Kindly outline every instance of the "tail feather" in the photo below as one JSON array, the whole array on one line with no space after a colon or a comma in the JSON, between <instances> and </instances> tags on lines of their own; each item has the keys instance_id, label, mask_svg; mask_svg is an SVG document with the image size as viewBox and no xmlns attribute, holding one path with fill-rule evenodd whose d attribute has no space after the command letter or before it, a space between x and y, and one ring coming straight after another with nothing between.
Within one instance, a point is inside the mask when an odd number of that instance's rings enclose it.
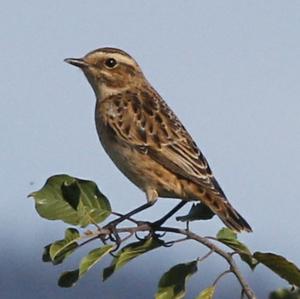
<instances>
[{"instance_id":1,"label":"tail feather","mask_svg":"<svg viewBox=\"0 0 300 299\"><path fill-rule=\"evenodd\" d=\"M248 232L252 232L252 229L245 219L230 205L226 207L226 209L225 213L217 213L217 214L226 226L227 226L231 229L238 232L244 231Z\"/></svg>"},{"instance_id":2,"label":"tail feather","mask_svg":"<svg viewBox=\"0 0 300 299\"><path fill-rule=\"evenodd\" d=\"M229 228L237 232L245 231L248 232L252 232L252 229L245 219L233 208L226 198L226 197L221 196L224 194L213 195L208 193L206 193L202 199L201 201L205 204L216 214L217 214L224 224Z\"/></svg>"}]
</instances>

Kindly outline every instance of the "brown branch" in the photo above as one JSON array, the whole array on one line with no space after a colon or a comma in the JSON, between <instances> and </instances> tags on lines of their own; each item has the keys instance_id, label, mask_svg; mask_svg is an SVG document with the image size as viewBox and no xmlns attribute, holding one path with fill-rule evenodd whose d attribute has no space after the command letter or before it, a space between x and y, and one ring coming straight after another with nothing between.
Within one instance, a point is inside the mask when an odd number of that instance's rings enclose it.
<instances>
[{"instance_id":1,"label":"brown branch","mask_svg":"<svg viewBox=\"0 0 300 299\"><path fill-rule=\"evenodd\" d=\"M213 283L213 287L214 285L215 287L220 280L222 278L226 275L230 273L232 273L232 272L231 270L227 270L225 271L218 275L218 276Z\"/></svg>"},{"instance_id":2,"label":"brown branch","mask_svg":"<svg viewBox=\"0 0 300 299\"><path fill-rule=\"evenodd\" d=\"M210 256L214 251L212 250L211 249L208 253L201 257L198 257L197 261L198 260L200 262L204 261L204 260Z\"/></svg>"},{"instance_id":3,"label":"brown branch","mask_svg":"<svg viewBox=\"0 0 300 299\"><path fill-rule=\"evenodd\" d=\"M245 294L246 295L248 299L256 299L256 297L253 291L248 284L242 275L234 260L231 255L226 252L210 241L206 238L200 236L190 231L186 231L178 228L163 227L159 229L157 230L159 230L176 233L182 234L204 245L212 250L216 253L221 256L227 261L230 266L230 269L236 277L243 289Z\"/></svg>"},{"instance_id":4,"label":"brown branch","mask_svg":"<svg viewBox=\"0 0 300 299\"><path fill-rule=\"evenodd\" d=\"M152 233L156 231L162 232L166 232L183 235L187 238L198 242L210 249L210 251L214 252L225 259L230 266L230 270L236 277L242 287L242 291L248 299L257 299L253 291L250 287L241 273L231 254L225 251L220 248L206 237L203 237L192 232L184 229L171 227L162 227L152 226L151 223L143 222L135 227L122 227L120 228L114 227L114 232L112 232L112 227L110 223L103 228L98 231L98 236L105 236L109 235L113 233L119 234L126 233L133 234L139 232L143 232L148 231Z\"/></svg>"}]
</instances>

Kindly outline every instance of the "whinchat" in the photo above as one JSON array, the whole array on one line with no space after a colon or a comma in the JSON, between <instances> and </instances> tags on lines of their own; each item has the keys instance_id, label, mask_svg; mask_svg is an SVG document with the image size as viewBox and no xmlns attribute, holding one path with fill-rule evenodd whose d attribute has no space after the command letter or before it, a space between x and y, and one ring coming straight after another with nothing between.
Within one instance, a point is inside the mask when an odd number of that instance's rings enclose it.
<instances>
[{"instance_id":1,"label":"whinchat","mask_svg":"<svg viewBox=\"0 0 300 299\"><path fill-rule=\"evenodd\" d=\"M69 58L64 61L81 69L95 92L96 100L95 118L97 131L101 142L105 150L115 164L128 179L145 192L148 202L155 202L158 197L173 198L178 198L185 201L195 200L200 201L211 209L214 213L218 215L225 225L238 232L243 231L251 231L251 228L244 218L232 207L215 178L205 158L192 138L180 121L154 88L150 85L136 61L124 51L114 48L101 48L88 53L82 58Z\"/></svg>"}]
</instances>

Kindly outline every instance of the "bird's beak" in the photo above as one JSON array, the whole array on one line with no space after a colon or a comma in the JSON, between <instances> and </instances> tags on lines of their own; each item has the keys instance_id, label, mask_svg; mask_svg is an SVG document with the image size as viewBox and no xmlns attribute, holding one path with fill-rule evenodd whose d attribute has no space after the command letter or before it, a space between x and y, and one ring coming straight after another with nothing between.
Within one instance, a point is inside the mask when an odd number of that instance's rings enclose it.
<instances>
[{"instance_id":1,"label":"bird's beak","mask_svg":"<svg viewBox=\"0 0 300 299\"><path fill-rule=\"evenodd\" d=\"M89 64L81 58L68 58L64 59L65 62L80 68L84 68L89 66Z\"/></svg>"}]
</instances>

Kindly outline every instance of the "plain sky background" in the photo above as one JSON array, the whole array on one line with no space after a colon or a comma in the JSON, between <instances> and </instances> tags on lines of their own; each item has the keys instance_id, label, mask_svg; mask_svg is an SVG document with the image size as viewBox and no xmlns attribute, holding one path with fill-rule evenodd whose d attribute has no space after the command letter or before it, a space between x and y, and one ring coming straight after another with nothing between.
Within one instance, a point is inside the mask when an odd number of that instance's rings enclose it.
<instances>
[{"instance_id":1,"label":"plain sky background","mask_svg":"<svg viewBox=\"0 0 300 299\"><path fill-rule=\"evenodd\" d=\"M101 148L94 125L94 94L80 71L62 62L65 57L79 57L98 47L111 46L122 48L135 57L149 80L176 112L206 156L218 180L232 203L253 227L254 233L239 236L252 250L270 251L282 254L299 265L300 226L299 221L300 135L300 1L141 1L2 1L0 13L0 110L0 177L2 197L0 202L1 238L0 298L152 298L160 275L176 263L189 261L207 251L191 241L167 250L158 250L133 262L104 283L100 282L100 269L109 263L109 258L94 269L73 289L60 289L55 285L61 271L75 268L84 251L63 265L54 267L41 262L42 246L62 237L66 224L41 219L34 210L33 200L25 198L27 194L40 188L49 176L59 173L64 173L96 181L102 191L109 197L114 211L126 212L145 202L145 196L117 170ZM242 271L260 298L266 298L269 291L288 285L260 265L253 274L242 264ZM189 284L187 298L194 298L200 289L208 286L225 266L220 259L212 257L202 265ZM220 283L216 299L238 298L239 287L234 278L229 276ZM155 220L176 204L177 200L160 200L153 208L143 214L145 218ZM192 229L202 235L214 235L223 224L215 218L209 222L192 224Z\"/></svg>"}]
</instances>

